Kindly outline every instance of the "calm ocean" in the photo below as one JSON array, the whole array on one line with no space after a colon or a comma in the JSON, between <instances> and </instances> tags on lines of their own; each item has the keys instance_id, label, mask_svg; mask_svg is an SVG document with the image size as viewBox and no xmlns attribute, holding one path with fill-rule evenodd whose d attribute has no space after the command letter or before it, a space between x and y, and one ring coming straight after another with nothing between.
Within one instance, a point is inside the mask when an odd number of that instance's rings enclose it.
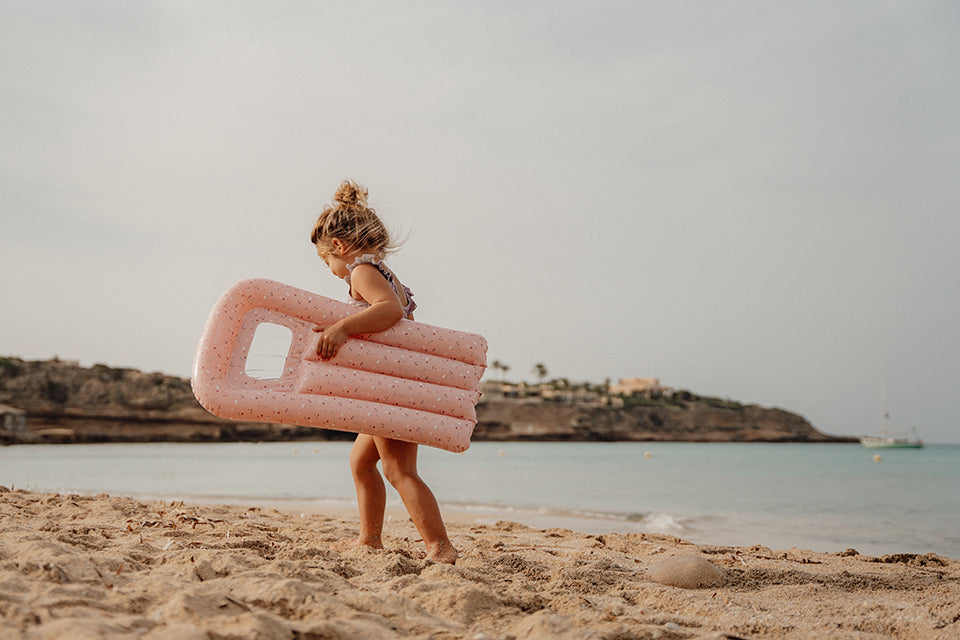
<instances>
[{"instance_id":1,"label":"calm ocean","mask_svg":"<svg viewBox=\"0 0 960 640\"><path fill-rule=\"evenodd\" d=\"M828 552L854 548L865 554L932 552L960 559L960 446L929 446L920 450L885 450L878 453L853 445L623 443L478 443L461 455L421 447L420 471L446 510L466 512L482 523L508 519L543 528L563 527L590 533L643 531L675 535L700 544L739 545L763 544L772 548L802 547ZM45 492L66 492L253 504L282 503L293 509L352 506L354 495L347 460L350 442L301 442L295 443L42 445L0 447L0 485ZM400 507L399 497L390 493L391 506Z\"/></svg>"}]
</instances>

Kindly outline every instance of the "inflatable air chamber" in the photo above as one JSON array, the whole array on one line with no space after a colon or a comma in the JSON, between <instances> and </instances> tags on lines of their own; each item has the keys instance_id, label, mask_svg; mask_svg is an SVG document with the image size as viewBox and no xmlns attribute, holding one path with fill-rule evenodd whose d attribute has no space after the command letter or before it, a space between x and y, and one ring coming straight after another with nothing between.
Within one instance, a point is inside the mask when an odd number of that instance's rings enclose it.
<instances>
[{"instance_id":1,"label":"inflatable air chamber","mask_svg":"<svg viewBox=\"0 0 960 640\"><path fill-rule=\"evenodd\" d=\"M192 380L193 392L202 406L215 415L235 420L269 422L348 431L424 444L456 452L467 450L476 420L475 406L479 398L479 382L486 365L486 340L481 336L403 319L385 332L351 337L330 360L321 360L315 352L320 335L313 327L329 325L358 311L358 307L269 280L253 279L239 282L224 293L210 313L197 349ZM289 329L290 345L282 356L282 369L276 378L262 379L248 375L247 361L257 328L267 323Z\"/></svg>"}]
</instances>

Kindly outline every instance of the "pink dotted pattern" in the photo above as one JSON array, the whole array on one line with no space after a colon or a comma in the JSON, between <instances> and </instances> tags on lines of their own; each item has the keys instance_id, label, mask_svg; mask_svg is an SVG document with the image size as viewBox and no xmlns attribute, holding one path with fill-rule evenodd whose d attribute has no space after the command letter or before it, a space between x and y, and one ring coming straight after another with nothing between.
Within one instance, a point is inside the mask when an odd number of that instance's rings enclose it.
<instances>
[{"instance_id":1,"label":"pink dotted pattern","mask_svg":"<svg viewBox=\"0 0 960 640\"><path fill-rule=\"evenodd\" d=\"M467 450L476 420L475 406L479 398L479 381L485 370L487 345L483 336L405 320L380 333L351 337L331 360L321 361L315 353L319 335L312 327L329 324L355 312L357 307L270 280L249 278L234 285L224 293L211 312L201 336L194 362L192 389L201 405L216 416L238 420L271 422L364 433L423 444L457 452ZM256 328L265 321L289 328L293 336L279 380L259 380L245 374L247 358Z\"/></svg>"}]
</instances>

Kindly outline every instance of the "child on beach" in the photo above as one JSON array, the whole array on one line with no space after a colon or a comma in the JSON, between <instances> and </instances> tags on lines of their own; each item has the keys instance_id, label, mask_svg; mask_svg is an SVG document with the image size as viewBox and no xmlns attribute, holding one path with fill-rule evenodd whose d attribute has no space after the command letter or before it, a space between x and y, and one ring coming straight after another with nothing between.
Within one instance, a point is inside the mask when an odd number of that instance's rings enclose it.
<instances>
[{"instance_id":1,"label":"child on beach","mask_svg":"<svg viewBox=\"0 0 960 640\"><path fill-rule=\"evenodd\" d=\"M323 359L333 358L340 347L353 335L385 331L403 318L413 319L413 312L416 307L412 293L383 262L385 256L396 248L377 213L367 205L367 188L350 181L343 181L335 193L333 204L325 207L318 218L311 235L311 241L332 273L348 284L350 298L363 309L329 326L314 329L321 333L317 353ZM383 474L397 491L426 546L428 559L453 564L458 555L447 535L436 498L417 472L418 444L360 434L351 449L350 464L358 500L360 520L359 544L381 549L386 496L384 481L376 467L382 461Z\"/></svg>"}]
</instances>

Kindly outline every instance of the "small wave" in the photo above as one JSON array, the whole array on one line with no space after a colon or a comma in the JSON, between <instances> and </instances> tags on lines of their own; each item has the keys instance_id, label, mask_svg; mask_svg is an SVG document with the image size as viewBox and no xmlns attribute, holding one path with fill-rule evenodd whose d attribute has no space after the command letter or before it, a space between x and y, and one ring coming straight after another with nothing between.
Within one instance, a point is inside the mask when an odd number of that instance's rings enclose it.
<instances>
[{"instance_id":1,"label":"small wave","mask_svg":"<svg viewBox=\"0 0 960 640\"><path fill-rule=\"evenodd\" d=\"M639 521L644 530L651 533L658 533L672 535L682 535L688 531L685 520L677 516L663 513L657 513L653 514L649 514Z\"/></svg>"},{"instance_id":2,"label":"small wave","mask_svg":"<svg viewBox=\"0 0 960 640\"><path fill-rule=\"evenodd\" d=\"M454 510L469 514L482 523L493 523L499 520L511 520L537 528L564 528L591 534L611 533L655 533L680 536L688 531L685 519L676 515L664 513L622 513L575 509L479 504L457 504L448 506Z\"/></svg>"}]
</instances>

